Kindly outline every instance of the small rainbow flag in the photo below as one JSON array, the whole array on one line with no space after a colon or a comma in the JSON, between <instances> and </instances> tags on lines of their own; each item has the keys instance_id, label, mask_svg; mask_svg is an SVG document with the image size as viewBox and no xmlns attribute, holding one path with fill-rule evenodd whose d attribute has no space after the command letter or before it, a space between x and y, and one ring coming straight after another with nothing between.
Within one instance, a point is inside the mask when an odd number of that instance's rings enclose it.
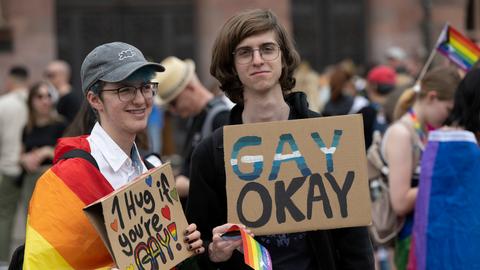
<instances>
[{"instance_id":1,"label":"small rainbow flag","mask_svg":"<svg viewBox=\"0 0 480 270\"><path fill-rule=\"evenodd\" d=\"M271 259L270 255L267 249L261 245L251 236L243 229L235 225L234 225L228 229L227 232L240 231L243 245L244 259L245 263L253 269L256 270L272 270L272 266Z\"/></svg>"},{"instance_id":2,"label":"small rainbow flag","mask_svg":"<svg viewBox=\"0 0 480 270\"><path fill-rule=\"evenodd\" d=\"M454 28L447 24L446 24L440 35L437 45L437 51L438 51L460 67L461 68L466 71L470 70L473 65L479 60L480 56L480 49L477 45Z\"/></svg>"}]
</instances>

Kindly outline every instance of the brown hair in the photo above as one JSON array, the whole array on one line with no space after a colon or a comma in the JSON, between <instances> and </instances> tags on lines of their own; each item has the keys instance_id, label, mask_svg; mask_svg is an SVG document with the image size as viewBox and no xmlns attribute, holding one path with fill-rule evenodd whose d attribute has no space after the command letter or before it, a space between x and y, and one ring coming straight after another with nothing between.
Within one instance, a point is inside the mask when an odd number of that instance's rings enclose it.
<instances>
[{"instance_id":1,"label":"brown hair","mask_svg":"<svg viewBox=\"0 0 480 270\"><path fill-rule=\"evenodd\" d=\"M295 48L293 43L285 29L279 22L274 13L269 10L256 9L239 13L230 18L223 26L214 43L212 54L212 58L210 72L220 83L220 87L234 103L243 103L243 86L236 73L234 61L233 52L238 44L246 38L255 35L271 31L275 31L277 40L282 52L282 73L279 81L284 94L292 89L295 85L294 71L297 67L300 61L299 55Z\"/></svg>"},{"instance_id":2,"label":"brown hair","mask_svg":"<svg viewBox=\"0 0 480 270\"><path fill-rule=\"evenodd\" d=\"M28 114L28 118L26 126L26 133L31 132L37 123L37 113L33 105L33 99L37 96L40 89L43 85L48 88L50 93L50 88L52 87L49 83L44 81L41 81L36 83L30 87L28 96L27 100ZM60 122L64 121L62 117L58 114L52 102L52 107L48 123Z\"/></svg>"},{"instance_id":3,"label":"brown hair","mask_svg":"<svg viewBox=\"0 0 480 270\"><path fill-rule=\"evenodd\" d=\"M337 101L343 96L343 92L345 88L345 85L350 81L352 77L351 73L348 72L340 65L335 68L333 72L330 76L330 90L331 94L330 99L333 103Z\"/></svg>"},{"instance_id":4,"label":"brown hair","mask_svg":"<svg viewBox=\"0 0 480 270\"><path fill-rule=\"evenodd\" d=\"M79 110L75 116L73 120L67 127L64 133L64 137L70 137L90 134L90 133L94 126L97 120L97 116L94 110L90 105L86 98L85 98L82 103Z\"/></svg>"},{"instance_id":5,"label":"brown hair","mask_svg":"<svg viewBox=\"0 0 480 270\"><path fill-rule=\"evenodd\" d=\"M402 94L396 104L394 112L394 120L398 119L404 115L417 99L421 100L431 91L436 91L438 99L444 101L449 100L453 100L455 91L461 79L456 69L452 67L439 67L427 72L420 84L421 87L419 93L415 92L413 88L406 89Z\"/></svg>"}]
</instances>

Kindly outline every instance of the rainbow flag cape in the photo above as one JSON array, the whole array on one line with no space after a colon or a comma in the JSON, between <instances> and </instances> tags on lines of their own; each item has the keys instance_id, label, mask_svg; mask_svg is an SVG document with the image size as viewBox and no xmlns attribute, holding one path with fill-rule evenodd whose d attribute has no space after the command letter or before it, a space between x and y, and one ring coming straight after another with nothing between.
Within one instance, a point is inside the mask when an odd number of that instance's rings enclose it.
<instances>
[{"instance_id":1,"label":"rainbow flag cape","mask_svg":"<svg viewBox=\"0 0 480 270\"><path fill-rule=\"evenodd\" d=\"M83 207L112 192L113 188L98 170L87 161L79 158L74 158L66 160L61 160L43 174L38 180L30 202L27 221L24 263L24 269L95 269L107 267L111 268L114 264L100 237L83 212ZM88 141L83 137L60 139L59 143L55 150L55 160L67 151L74 148L80 148L90 152Z\"/></svg>"},{"instance_id":2,"label":"rainbow flag cape","mask_svg":"<svg viewBox=\"0 0 480 270\"><path fill-rule=\"evenodd\" d=\"M437 50L461 68L466 71L470 70L473 65L477 62L480 57L480 49L477 45L454 28L447 24L446 24L440 35L437 45Z\"/></svg>"},{"instance_id":3,"label":"rainbow flag cape","mask_svg":"<svg viewBox=\"0 0 480 270\"><path fill-rule=\"evenodd\" d=\"M413 242L409 260L409 269L425 270L430 269L440 270L445 269L480 269L480 262L477 257L480 249L480 220L479 216L480 202L480 149L473 133L466 131L455 130L457 131L434 131L430 133L428 143L422 157L420 181L415 210L415 222L413 230Z\"/></svg>"},{"instance_id":4,"label":"rainbow flag cape","mask_svg":"<svg viewBox=\"0 0 480 270\"><path fill-rule=\"evenodd\" d=\"M237 226L238 225L234 225L228 229L227 232L240 231L243 246L244 260L246 264L255 270L272 270L272 266L271 259L270 255L267 249L261 245L251 236L243 229Z\"/></svg>"}]
</instances>

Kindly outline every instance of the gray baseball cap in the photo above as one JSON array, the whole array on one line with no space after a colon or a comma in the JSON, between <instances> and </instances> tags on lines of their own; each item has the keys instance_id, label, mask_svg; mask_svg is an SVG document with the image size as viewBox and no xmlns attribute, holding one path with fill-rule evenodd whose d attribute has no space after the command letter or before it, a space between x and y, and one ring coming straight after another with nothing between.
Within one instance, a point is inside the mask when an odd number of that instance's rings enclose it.
<instances>
[{"instance_id":1,"label":"gray baseball cap","mask_svg":"<svg viewBox=\"0 0 480 270\"><path fill-rule=\"evenodd\" d=\"M98 46L87 55L82 64L81 69L81 76L82 90L85 95L87 91L96 81L101 80L107 82L119 82L124 80L133 73L139 69L146 66L151 66L158 72L162 72L166 69L160 64L151 62L147 62L141 51L132 45L121 42L113 42Z\"/></svg>"}]
</instances>

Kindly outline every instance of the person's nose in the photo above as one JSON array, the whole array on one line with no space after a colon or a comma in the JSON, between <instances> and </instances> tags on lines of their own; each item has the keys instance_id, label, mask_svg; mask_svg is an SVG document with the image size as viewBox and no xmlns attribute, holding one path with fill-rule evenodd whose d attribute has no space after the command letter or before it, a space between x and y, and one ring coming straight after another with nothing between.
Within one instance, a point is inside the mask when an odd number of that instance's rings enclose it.
<instances>
[{"instance_id":1,"label":"person's nose","mask_svg":"<svg viewBox=\"0 0 480 270\"><path fill-rule=\"evenodd\" d=\"M135 92L135 95L133 99L133 103L137 104L141 104L146 103L146 99L143 94L142 95L141 89L137 88Z\"/></svg>"},{"instance_id":2,"label":"person's nose","mask_svg":"<svg viewBox=\"0 0 480 270\"><path fill-rule=\"evenodd\" d=\"M252 63L255 65L260 65L264 63L264 62L263 58L259 49L255 49L254 51L253 49L252 56Z\"/></svg>"}]
</instances>

